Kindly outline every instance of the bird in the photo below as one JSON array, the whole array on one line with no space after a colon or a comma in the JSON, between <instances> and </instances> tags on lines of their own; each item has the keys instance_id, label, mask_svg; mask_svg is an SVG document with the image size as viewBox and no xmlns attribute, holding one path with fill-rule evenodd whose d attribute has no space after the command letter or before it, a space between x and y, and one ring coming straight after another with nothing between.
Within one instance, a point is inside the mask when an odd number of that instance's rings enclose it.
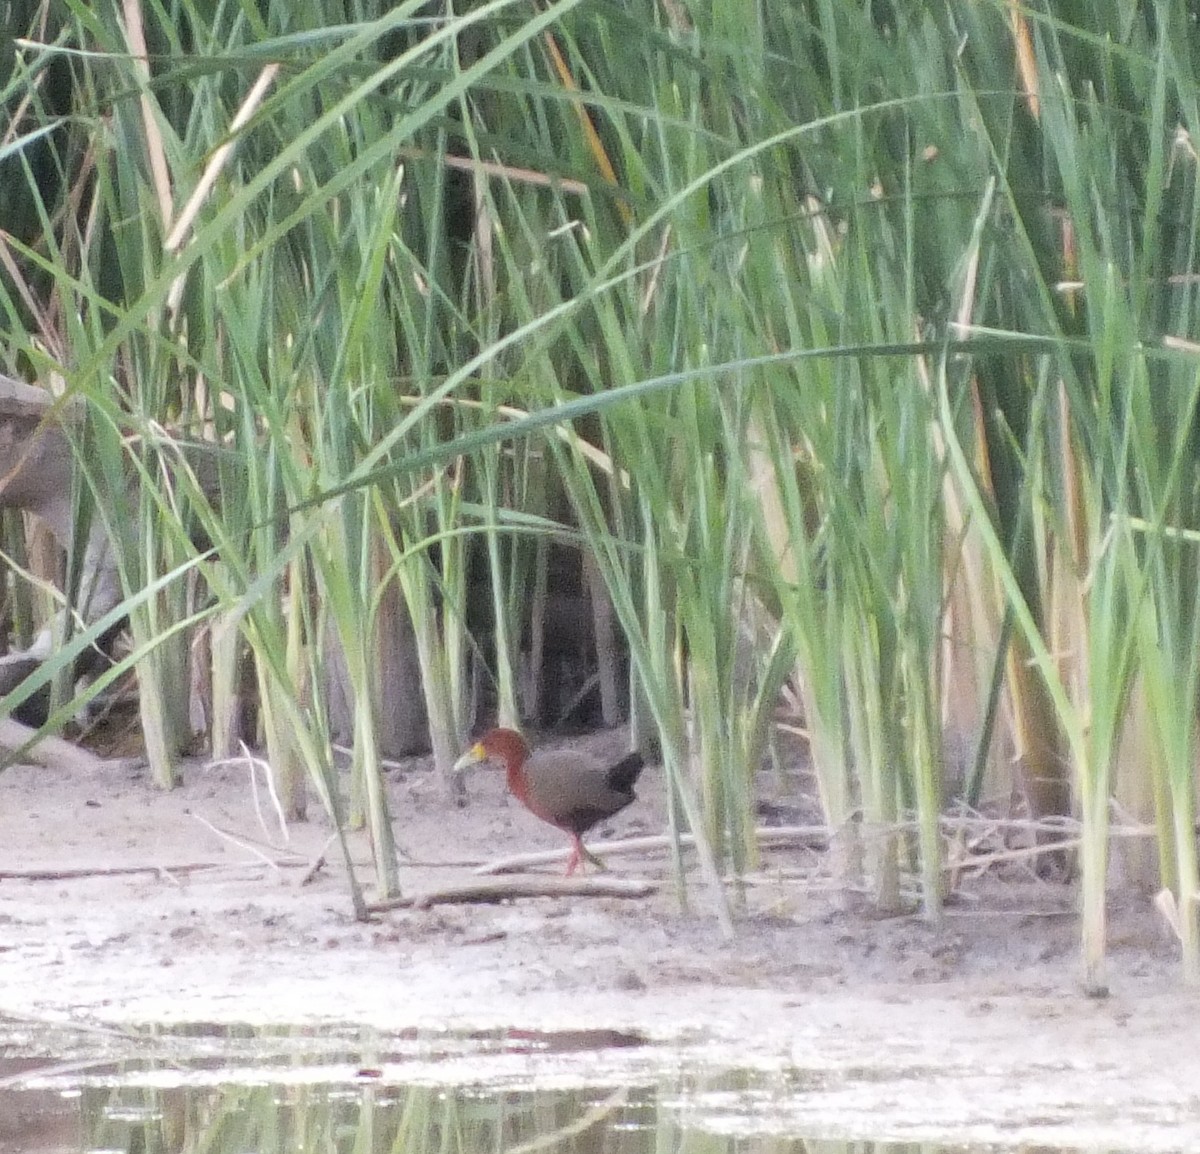
<instances>
[{"instance_id":1,"label":"bird","mask_svg":"<svg viewBox=\"0 0 1200 1154\"><path fill-rule=\"evenodd\" d=\"M511 729L501 727L488 730L454 765L456 774L483 761L504 765L508 790L534 815L571 835L573 848L564 874L570 877L585 859L604 871L604 863L583 845L582 835L603 820L625 808L637 798L633 787L643 767L643 755L634 751L611 766L601 763L574 749L531 751L523 736Z\"/></svg>"}]
</instances>

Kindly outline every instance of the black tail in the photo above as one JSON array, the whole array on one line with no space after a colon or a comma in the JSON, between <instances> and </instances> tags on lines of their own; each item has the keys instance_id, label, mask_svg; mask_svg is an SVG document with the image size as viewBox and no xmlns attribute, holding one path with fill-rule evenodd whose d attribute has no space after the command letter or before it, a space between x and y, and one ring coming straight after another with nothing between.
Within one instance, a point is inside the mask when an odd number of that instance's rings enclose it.
<instances>
[{"instance_id":1,"label":"black tail","mask_svg":"<svg viewBox=\"0 0 1200 1154\"><path fill-rule=\"evenodd\" d=\"M644 761L640 752L633 752L609 768L606 773L606 781L610 788L621 793L631 793L634 785L643 769Z\"/></svg>"}]
</instances>

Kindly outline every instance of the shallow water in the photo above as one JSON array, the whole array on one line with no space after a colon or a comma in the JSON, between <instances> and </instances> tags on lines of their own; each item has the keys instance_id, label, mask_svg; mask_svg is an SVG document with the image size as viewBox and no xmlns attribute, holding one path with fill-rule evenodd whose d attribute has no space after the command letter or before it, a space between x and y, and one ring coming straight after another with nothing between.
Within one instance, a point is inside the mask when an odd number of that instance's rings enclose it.
<instances>
[{"instance_id":1,"label":"shallow water","mask_svg":"<svg viewBox=\"0 0 1200 1154\"><path fill-rule=\"evenodd\" d=\"M888 1122L853 1108L820 1110L845 1088L845 1075L786 1066L750 1069L715 1061L698 1038L694 1044L663 1046L635 1033L608 1031L543 1032L503 1030L468 1033L409 1032L384 1035L360 1028L312 1027L264 1030L199 1023L167 1030L76 1029L0 1022L0 1152L203 1151L213 1154L318 1151L421 1154L524 1154L560 1150L580 1154L756 1154L1017 1149L1037 1136L1041 1150L1073 1148L1045 1142L1060 1119L1030 1119L1033 1127L1000 1127L982 1139L978 1127L958 1140L948 1131L943 1144L889 1142ZM853 1079L910 1096L921 1083L921 1069L854 1070ZM938 1132L931 1098L929 1134ZM919 1099L904 1103L920 1115Z\"/></svg>"}]
</instances>

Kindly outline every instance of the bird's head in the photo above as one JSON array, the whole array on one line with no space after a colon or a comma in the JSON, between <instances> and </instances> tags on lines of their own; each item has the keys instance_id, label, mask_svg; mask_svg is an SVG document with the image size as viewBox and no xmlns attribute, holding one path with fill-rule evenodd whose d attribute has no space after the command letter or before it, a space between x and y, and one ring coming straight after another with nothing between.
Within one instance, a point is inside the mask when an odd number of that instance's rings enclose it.
<instances>
[{"instance_id":1,"label":"bird's head","mask_svg":"<svg viewBox=\"0 0 1200 1154\"><path fill-rule=\"evenodd\" d=\"M529 755L529 748L520 734L509 728L494 728L485 733L476 743L461 756L454 766L454 772L459 773L472 766L483 762L492 761L500 763L507 769L514 770L520 767Z\"/></svg>"}]
</instances>

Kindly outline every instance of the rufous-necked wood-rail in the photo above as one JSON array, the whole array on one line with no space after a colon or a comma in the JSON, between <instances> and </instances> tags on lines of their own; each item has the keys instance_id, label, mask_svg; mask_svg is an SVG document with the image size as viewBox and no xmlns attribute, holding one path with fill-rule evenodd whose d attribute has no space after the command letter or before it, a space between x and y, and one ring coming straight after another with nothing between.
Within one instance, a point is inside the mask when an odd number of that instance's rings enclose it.
<instances>
[{"instance_id":1,"label":"rufous-necked wood-rail","mask_svg":"<svg viewBox=\"0 0 1200 1154\"><path fill-rule=\"evenodd\" d=\"M570 876L585 858L603 871L603 862L584 847L581 836L601 821L617 813L635 800L634 785L643 767L642 754L634 752L612 765L600 763L576 749L542 750L532 753L523 737L512 729L496 728L485 733L455 764L456 773L483 761L504 765L508 790L534 815L572 835L573 850L565 872Z\"/></svg>"}]
</instances>

